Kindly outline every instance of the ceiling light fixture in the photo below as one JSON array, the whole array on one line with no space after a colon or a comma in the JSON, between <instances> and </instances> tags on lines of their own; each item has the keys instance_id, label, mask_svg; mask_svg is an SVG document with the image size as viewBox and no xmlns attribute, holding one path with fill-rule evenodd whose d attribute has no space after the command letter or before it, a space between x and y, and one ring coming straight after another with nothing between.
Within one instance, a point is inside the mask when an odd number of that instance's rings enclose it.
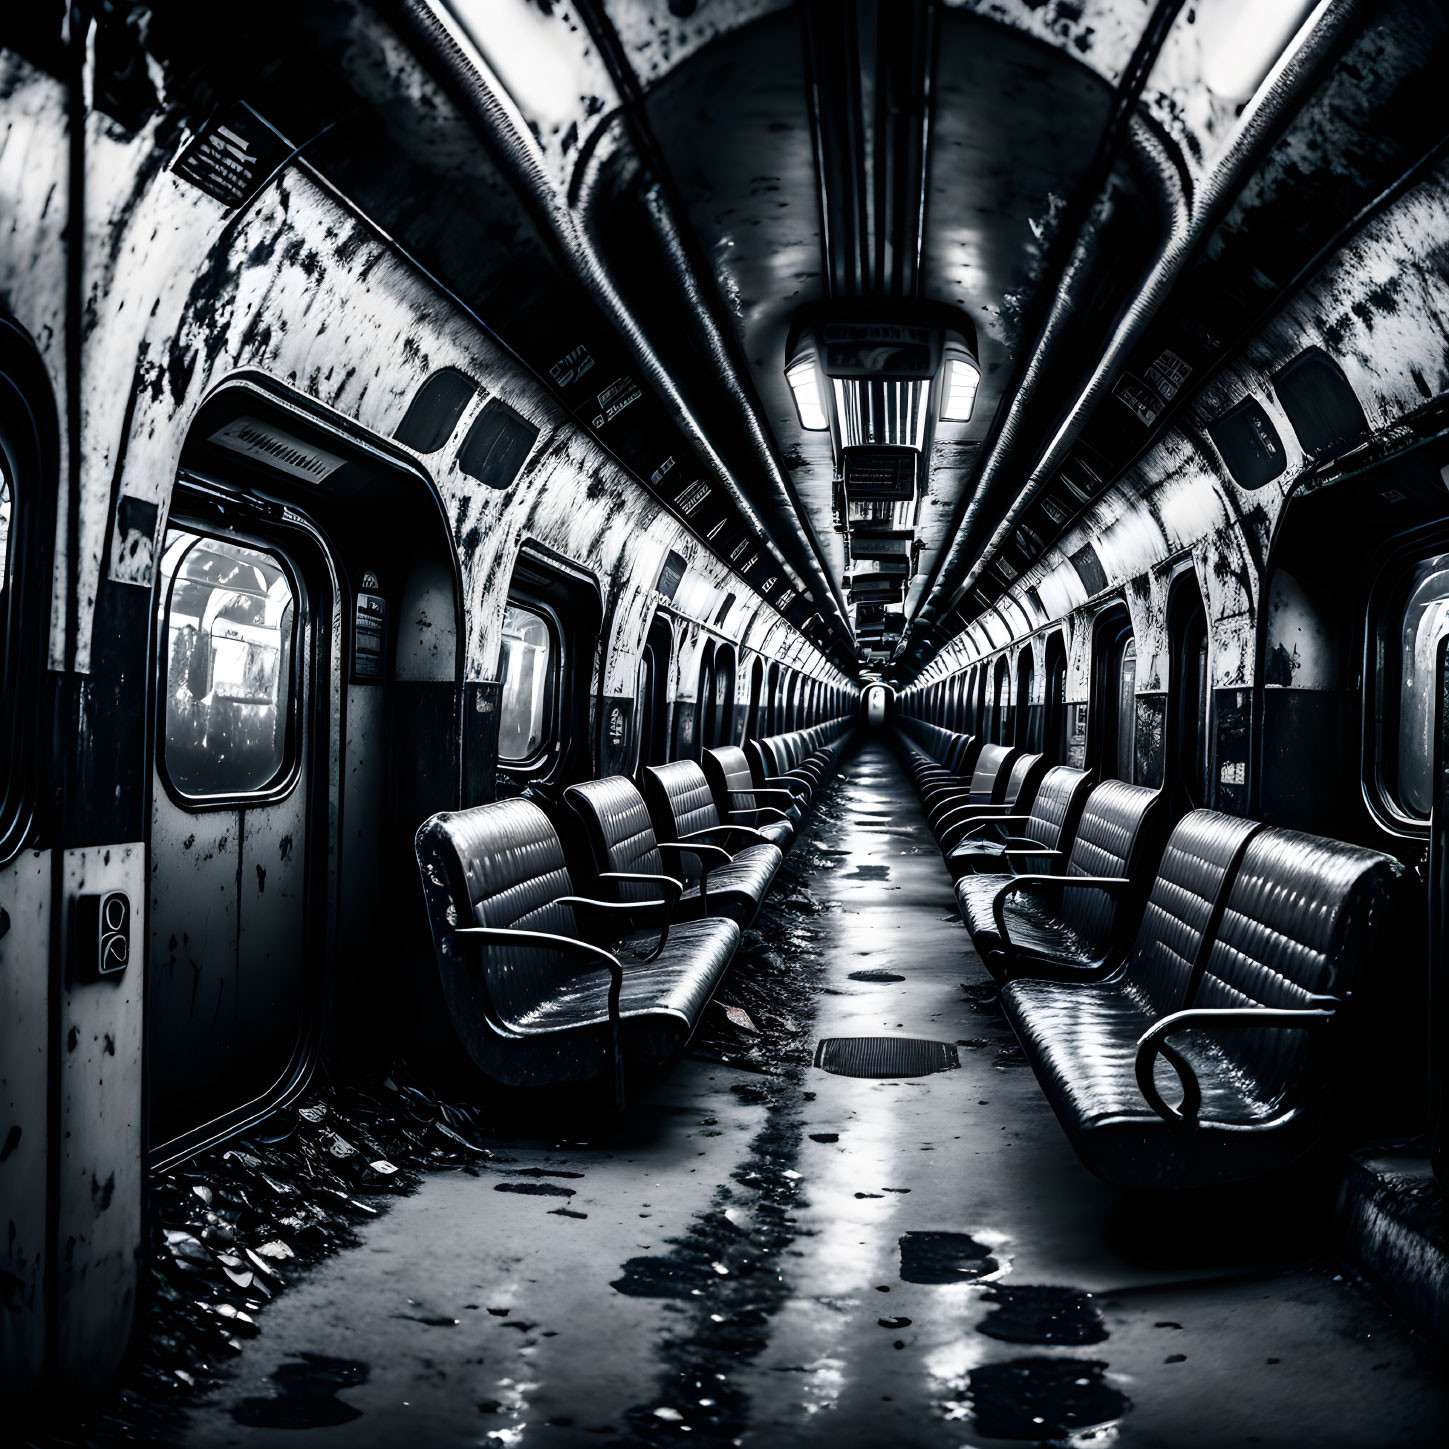
<instances>
[{"instance_id":1,"label":"ceiling light fixture","mask_svg":"<svg viewBox=\"0 0 1449 1449\"><path fill-rule=\"evenodd\" d=\"M1204 7L1201 41L1203 48L1202 72L1205 85L1222 100L1241 106L1251 101L1273 69L1286 57L1299 33L1317 7L1314 0L1220 0L1215 7Z\"/></svg>"}]
</instances>

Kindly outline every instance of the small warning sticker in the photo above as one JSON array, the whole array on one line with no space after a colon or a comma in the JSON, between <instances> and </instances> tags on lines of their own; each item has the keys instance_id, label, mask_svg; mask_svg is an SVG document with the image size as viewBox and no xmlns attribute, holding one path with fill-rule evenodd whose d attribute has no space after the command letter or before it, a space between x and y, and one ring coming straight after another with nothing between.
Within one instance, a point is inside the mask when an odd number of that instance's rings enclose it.
<instances>
[{"instance_id":1,"label":"small warning sticker","mask_svg":"<svg viewBox=\"0 0 1449 1449\"><path fill-rule=\"evenodd\" d=\"M1146 371L1145 378L1164 401L1172 401L1193 371L1192 366L1171 350L1164 350Z\"/></svg>"},{"instance_id":2,"label":"small warning sticker","mask_svg":"<svg viewBox=\"0 0 1449 1449\"><path fill-rule=\"evenodd\" d=\"M1162 404L1157 393L1140 379L1129 373L1124 373L1113 389L1114 396L1125 405L1144 424L1150 427L1155 424L1162 409Z\"/></svg>"},{"instance_id":3,"label":"small warning sticker","mask_svg":"<svg viewBox=\"0 0 1449 1449\"><path fill-rule=\"evenodd\" d=\"M172 166L174 173L231 209L241 205L288 153L287 143L250 108L240 103L212 116L197 134L184 147Z\"/></svg>"}]
</instances>

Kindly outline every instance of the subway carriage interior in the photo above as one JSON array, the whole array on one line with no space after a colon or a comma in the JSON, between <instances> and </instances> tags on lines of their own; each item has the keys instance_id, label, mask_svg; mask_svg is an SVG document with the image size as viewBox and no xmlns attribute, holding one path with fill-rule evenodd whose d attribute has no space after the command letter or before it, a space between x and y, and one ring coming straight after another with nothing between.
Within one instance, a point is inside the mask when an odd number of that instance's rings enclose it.
<instances>
[{"instance_id":1,"label":"subway carriage interior","mask_svg":"<svg viewBox=\"0 0 1449 1449\"><path fill-rule=\"evenodd\" d=\"M36 1446L496 1445L1440 1445L1449 1438L1446 1090L1449 1067L1449 7L1438 0L300 0L211 8L168 0L29 0L0 14L0 1404L6 1440Z\"/></svg>"}]
</instances>

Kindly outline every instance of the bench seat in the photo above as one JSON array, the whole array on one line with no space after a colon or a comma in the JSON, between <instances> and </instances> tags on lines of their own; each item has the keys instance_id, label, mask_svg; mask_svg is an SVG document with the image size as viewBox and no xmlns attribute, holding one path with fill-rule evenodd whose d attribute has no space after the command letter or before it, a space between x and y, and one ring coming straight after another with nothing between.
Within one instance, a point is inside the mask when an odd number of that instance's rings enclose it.
<instances>
[{"instance_id":1,"label":"bench seat","mask_svg":"<svg viewBox=\"0 0 1449 1449\"><path fill-rule=\"evenodd\" d=\"M1013 979L1002 988L1001 1004L1055 1113L1085 1165L1118 1187L1183 1189L1244 1180L1294 1161L1322 1137L1330 1122L1328 1099L1344 1037L1339 1015L1352 997L1401 866L1374 852L1200 809L1180 821L1166 847L1131 951L1120 974L1104 980L1074 979L1070 962L1056 968L1069 979Z\"/></svg>"},{"instance_id":2,"label":"bench seat","mask_svg":"<svg viewBox=\"0 0 1449 1449\"><path fill-rule=\"evenodd\" d=\"M656 1065L687 1043L737 948L740 932L735 921L716 917L683 924L669 920L669 902L657 895L619 902L577 896L559 835L547 815L531 801L514 799L432 816L419 827L415 847L444 1003L455 1037L479 1073L508 1086L558 1085L612 1076L621 1101L625 1063Z\"/></svg>"}]
</instances>

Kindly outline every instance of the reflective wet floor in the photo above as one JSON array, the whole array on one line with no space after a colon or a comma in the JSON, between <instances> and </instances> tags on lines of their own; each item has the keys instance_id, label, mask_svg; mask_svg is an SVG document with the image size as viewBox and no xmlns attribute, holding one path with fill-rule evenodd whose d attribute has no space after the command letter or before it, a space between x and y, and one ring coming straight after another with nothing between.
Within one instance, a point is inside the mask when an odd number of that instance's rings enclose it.
<instances>
[{"instance_id":1,"label":"reflective wet floor","mask_svg":"<svg viewBox=\"0 0 1449 1449\"><path fill-rule=\"evenodd\" d=\"M1124 1199L1077 1163L1002 1020L954 907L949 880L904 772L885 745L872 740L846 760L748 942L724 995L752 1018L753 1034L715 1014L690 1055L640 1091L620 1131L583 1145L555 1136L498 1142L481 1171L439 1171L361 1231L361 1244L328 1260L268 1305L223 1387L191 1415L184 1442L196 1445L346 1444L482 1445L665 1444L962 1446L1039 1442L1144 1446L1441 1444L1447 1427L1442 1350L1388 1310L1332 1256L1324 1229L1332 1187L1321 1173L1210 1200ZM814 1065L820 1041L880 1037L941 1043L918 1057L941 1071L883 1080L835 1074Z\"/></svg>"}]
</instances>

